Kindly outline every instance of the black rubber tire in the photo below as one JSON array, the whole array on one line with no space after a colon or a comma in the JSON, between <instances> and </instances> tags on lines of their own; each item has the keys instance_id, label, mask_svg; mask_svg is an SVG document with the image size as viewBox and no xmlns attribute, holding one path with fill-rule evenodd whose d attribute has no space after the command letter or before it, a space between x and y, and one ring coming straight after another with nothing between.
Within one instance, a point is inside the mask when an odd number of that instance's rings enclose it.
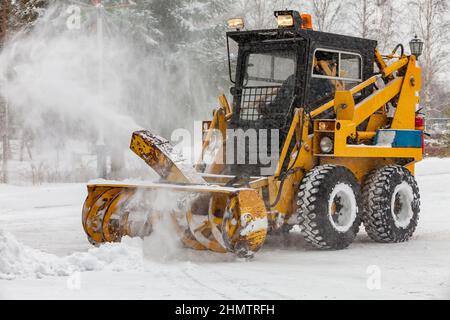
<instances>
[{"instance_id":1,"label":"black rubber tire","mask_svg":"<svg viewBox=\"0 0 450 320\"><path fill-rule=\"evenodd\" d=\"M298 193L298 207L297 212L302 235L308 243L319 249L328 249L339 250L347 248L354 240L359 230L361 223L360 213L362 212L361 207L361 194L360 187L355 177L351 171L345 167L332 165L322 165L313 169L304 177ZM329 200L334 189L337 185L342 183L351 187L354 196L356 209L354 221L349 220L349 227L347 231L338 231L330 220Z\"/></svg>"},{"instance_id":2,"label":"black rubber tire","mask_svg":"<svg viewBox=\"0 0 450 320\"><path fill-rule=\"evenodd\" d=\"M384 167L371 173L365 180L363 188L363 222L367 233L374 241L382 243L398 243L405 242L411 239L416 229L418 223L420 210L420 198L419 189L416 180L409 170L402 166L394 165ZM396 187L402 184L404 181L412 188L413 194L413 199L411 203L412 216L407 227L399 227L396 223L393 212L392 201Z\"/></svg>"}]
</instances>

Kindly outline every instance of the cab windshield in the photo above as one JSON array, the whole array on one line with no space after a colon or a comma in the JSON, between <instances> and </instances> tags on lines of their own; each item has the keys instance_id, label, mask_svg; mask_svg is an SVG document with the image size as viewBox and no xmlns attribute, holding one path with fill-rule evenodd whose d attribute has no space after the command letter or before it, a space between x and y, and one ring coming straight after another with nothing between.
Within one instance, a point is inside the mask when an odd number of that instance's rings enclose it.
<instances>
[{"instance_id":1,"label":"cab windshield","mask_svg":"<svg viewBox=\"0 0 450 320\"><path fill-rule=\"evenodd\" d=\"M244 78L244 87L274 86L279 85L283 85L291 76L293 79L295 72L295 54L291 51L286 51L284 52L251 53L247 56L246 65L246 72Z\"/></svg>"},{"instance_id":2,"label":"cab windshield","mask_svg":"<svg viewBox=\"0 0 450 320\"><path fill-rule=\"evenodd\" d=\"M250 125L253 123L262 121L264 122L269 121L273 122L275 127L284 120L292 102L295 88L296 60L296 55L294 50L280 50L247 54L244 63L244 73L242 78L240 94L237 98L239 106L239 118L242 123ZM267 126L267 122L261 125Z\"/></svg>"}]
</instances>

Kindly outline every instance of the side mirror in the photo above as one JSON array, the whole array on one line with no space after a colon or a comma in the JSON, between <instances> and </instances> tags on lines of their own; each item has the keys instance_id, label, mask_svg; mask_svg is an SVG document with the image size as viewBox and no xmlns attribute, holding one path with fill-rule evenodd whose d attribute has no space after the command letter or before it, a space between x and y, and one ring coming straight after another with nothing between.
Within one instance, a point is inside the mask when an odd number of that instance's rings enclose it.
<instances>
[{"instance_id":1,"label":"side mirror","mask_svg":"<svg viewBox=\"0 0 450 320\"><path fill-rule=\"evenodd\" d=\"M236 94L236 87L231 87L230 90L230 94L233 96L237 95Z\"/></svg>"}]
</instances>

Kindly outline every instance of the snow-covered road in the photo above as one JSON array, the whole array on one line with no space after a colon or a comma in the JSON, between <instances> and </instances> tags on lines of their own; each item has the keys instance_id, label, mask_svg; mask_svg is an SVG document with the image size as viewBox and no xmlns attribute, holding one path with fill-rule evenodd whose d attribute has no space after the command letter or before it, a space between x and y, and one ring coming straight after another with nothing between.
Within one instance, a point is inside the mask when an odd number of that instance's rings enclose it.
<instances>
[{"instance_id":1,"label":"snow-covered road","mask_svg":"<svg viewBox=\"0 0 450 320\"><path fill-rule=\"evenodd\" d=\"M297 233L291 233L287 239L272 238L252 262L239 261L232 256L192 251L180 248L163 233L145 240L127 239L124 244L109 245L93 249L87 242L80 223L81 208L86 192L84 185L55 185L36 187L0 186L0 279L15 278L11 280L0 280L0 299L32 298L47 299L308 299L318 298L335 299L347 298L366 299L404 298L409 299L450 299L450 160L429 159L419 164L417 173L422 199L422 209L419 227L412 241L404 244L386 245L373 243L363 230L349 250L334 252L322 252L309 249ZM18 276L7 276L8 270ZM381 287L377 289L377 278Z\"/></svg>"}]
</instances>

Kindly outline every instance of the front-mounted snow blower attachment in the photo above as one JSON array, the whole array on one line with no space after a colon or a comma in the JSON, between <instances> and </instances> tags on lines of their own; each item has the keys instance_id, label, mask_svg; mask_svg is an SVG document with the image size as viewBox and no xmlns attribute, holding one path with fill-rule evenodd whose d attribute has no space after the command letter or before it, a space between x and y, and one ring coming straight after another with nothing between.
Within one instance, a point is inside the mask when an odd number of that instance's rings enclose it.
<instances>
[{"instance_id":1,"label":"front-mounted snow blower attachment","mask_svg":"<svg viewBox=\"0 0 450 320\"><path fill-rule=\"evenodd\" d=\"M313 31L310 16L293 11L279 11L275 13L279 26L276 30L243 31L243 20L233 18L229 24L238 30L227 33L227 45L233 40L239 48L235 68L230 67L233 102L230 106L225 96L221 96L212 121L204 122L202 159L194 167L185 164L182 158L176 154L168 141L146 131L133 133L131 149L159 174L161 182L128 186L117 183L89 185L83 213L83 226L92 244L120 241L123 236L144 237L150 234L156 222L168 217L183 244L190 248L220 252L232 252L242 257L250 257L261 248L268 233L287 233L297 224L308 244L319 249L345 249L353 242L362 223L371 239L378 242L391 243L407 241L412 237L417 225L420 208L419 191L414 176L415 165L423 156L423 119L418 109L421 86L421 70L416 59L421 55L420 39L411 41L411 55L406 55L401 44L384 57L376 48L376 41ZM260 156L269 150L276 159L274 167ZM171 203L170 209L160 203Z\"/></svg>"},{"instance_id":2,"label":"front-mounted snow blower attachment","mask_svg":"<svg viewBox=\"0 0 450 320\"><path fill-rule=\"evenodd\" d=\"M167 140L145 131L133 133L131 149L161 176L163 183L157 184L128 185L112 184L88 186L89 194L83 210L83 225L92 244L120 241L123 236L142 237L151 234L153 222L164 214L169 215L182 242L190 248L201 250L207 249L218 252L233 252L242 257L250 257L263 245L267 232L267 214L263 200L257 192L250 188L238 188L208 185L201 175L192 168L185 165L179 155L173 152L173 148ZM162 212L166 207L156 203L164 200L151 196L155 193L167 201L180 201L180 206L172 206L171 212Z\"/></svg>"}]
</instances>

